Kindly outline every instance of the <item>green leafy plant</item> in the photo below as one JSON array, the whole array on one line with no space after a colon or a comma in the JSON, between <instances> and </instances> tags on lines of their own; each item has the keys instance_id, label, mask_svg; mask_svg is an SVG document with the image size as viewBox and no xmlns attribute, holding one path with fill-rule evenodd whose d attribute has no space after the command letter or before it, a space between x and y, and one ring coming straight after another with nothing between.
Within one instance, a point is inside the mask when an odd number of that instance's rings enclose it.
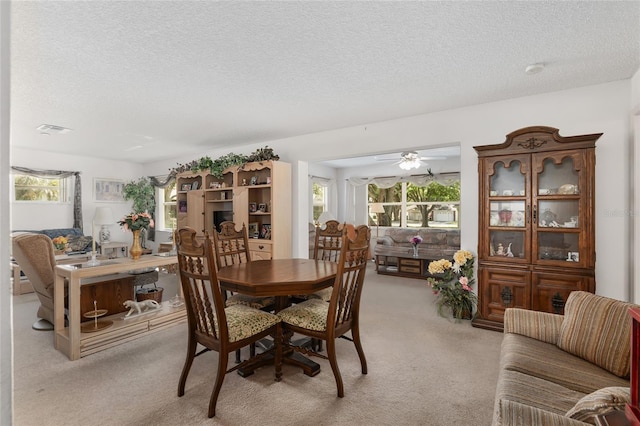
<instances>
[{"instance_id":1,"label":"green leafy plant","mask_svg":"<svg viewBox=\"0 0 640 426\"><path fill-rule=\"evenodd\" d=\"M477 303L477 297L472 288L474 281L474 257L472 253L466 250L459 250L453 255L454 263L446 259L442 259L430 262L428 269L429 273L436 276L427 278L427 282L432 288L437 297L438 313L443 316L443 308L446 307L450 309L454 318L461 319L468 316L470 318Z\"/></svg>"},{"instance_id":2,"label":"green leafy plant","mask_svg":"<svg viewBox=\"0 0 640 426\"><path fill-rule=\"evenodd\" d=\"M133 204L132 211L137 212L155 212L155 189L151 183L150 179L146 177L142 177L137 180L126 183L123 189L123 196L125 200L133 200Z\"/></svg>"},{"instance_id":3,"label":"green leafy plant","mask_svg":"<svg viewBox=\"0 0 640 426\"><path fill-rule=\"evenodd\" d=\"M230 153L213 160L208 155L184 164L177 163L176 167L170 170L171 173L181 173L187 171L195 172L209 170L216 178L222 178L224 170L232 166L242 166L248 162L252 162L272 160L279 160L279 156L273 152L273 149L266 146L255 151L249 156L241 154Z\"/></svg>"}]
</instances>

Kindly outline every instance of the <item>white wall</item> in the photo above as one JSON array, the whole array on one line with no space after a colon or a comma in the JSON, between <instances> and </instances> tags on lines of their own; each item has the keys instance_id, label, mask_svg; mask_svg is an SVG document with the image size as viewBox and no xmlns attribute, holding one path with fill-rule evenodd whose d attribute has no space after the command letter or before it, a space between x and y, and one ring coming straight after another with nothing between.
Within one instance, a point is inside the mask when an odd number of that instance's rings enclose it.
<instances>
[{"instance_id":1,"label":"white wall","mask_svg":"<svg viewBox=\"0 0 640 426\"><path fill-rule=\"evenodd\" d=\"M83 228L85 235L91 235L91 223L97 207L107 206L112 207L115 222L131 211L133 201L126 201L122 203L93 202L93 178L103 178L118 179L126 181L135 180L142 176L143 167L139 164L127 162L105 160L88 157L76 156L13 148L11 152L11 165L39 169L51 169L81 172ZM43 203L11 203L11 230L31 230L73 227L73 200L68 203L54 205ZM120 226L115 223L109 227L111 234L111 240L128 242L132 235L122 233ZM69 194L73 195L73 183ZM96 226L96 238L100 227Z\"/></svg>"},{"instance_id":2,"label":"white wall","mask_svg":"<svg viewBox=\"0 0 640 426\"><path fill-rule=\"evenodd\" d=\"M330 159L340 155L346 157L359 156L374 152L388 152L391 148L398 151L409 148L458 143L461 147L461 190L462 194L461 239L462 247L477 251L478 219L477 215L478 195L477 156L472 146L501 143L505 140L505 135L519 128L535 125L544 125L558 128L563 136L596 133L605 133L596 144L596 250L597 254L596 273L597 293L619 299L628 300L630 284L628 265L630 230L629 217L623 213L630 208L629 186L630 178L628 159L630 151L630 104L631 80L624 80L605 84L520 98L429 114L306 135L233 148L233 152L247 154L267 143L285 161L293 163ZM305 256L301 248L306 247L308 214L308 194L300 195L294 191L293 220L296 255ZM177 162L187 162L194 158L183 158L146 165L145 174L163 174ZM229 153L229 147L201 153L214 157ZM301 178L294 167L294 182L299 183ZM309 173L305 167L304 175Z\"/></svg>"},{"instance_id":3,"label":"white wall","mask_svg":"<svg viewBox=\"0 0 640 426\"><path fill-rule=\"evenodd\" d=\"M629 267L630 275L634 282L631 299L635 304L640 304L640 277L638 272L640 268L639 264L640 260L640 69L634 76L631 81L631 118L632 122L630 127L632 142L632 152L629 157L631 162L631 171L633 178L633 187L631 192L631 196L634 201L632 205L631 216L631 222L633 230L633 240L631 246L631 252L629 258Z\"/></svg>"}]
</instances>

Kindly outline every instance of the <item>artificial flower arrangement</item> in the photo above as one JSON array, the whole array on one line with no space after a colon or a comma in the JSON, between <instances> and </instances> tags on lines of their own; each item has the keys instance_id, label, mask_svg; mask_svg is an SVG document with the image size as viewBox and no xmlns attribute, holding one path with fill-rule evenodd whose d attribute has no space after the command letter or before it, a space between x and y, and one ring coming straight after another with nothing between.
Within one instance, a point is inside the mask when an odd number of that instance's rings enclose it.
<instances>
[{"instance_id":1,"label":"artificial flower arrangement","mask_svg":"<svg viewBox=\"0 0 640 426\"><path fill-rule=\"evenodd\" d=\"M63 236L59 236L52 239L52 240L54 247L58 250L65 250L67 246L68 242L67 238Z\"/></svg>"},{"instance_id":2,"label":"artificial flower arrangement","mask_svg":"<svg viewBox=\"0 0 640 426\"><path fill-rule=\"evenodd\" d=\"M423 242L423 240L421 236L417 235L413 237L412 237L410 241L411 243L414 247Z\"/></svg>"},{"instance_id":3,"label":"artificial flower arrangement","mask_svg":"<svg viewBox=\"0 0 640 426\"><path fill-rule=\"evenodd\" d=\"M146 213L130 213L117 222L126 230L136 231L143 229L147 229L150 227L154 227L154 222L150 214Z\"/></svg>"},{"instance_id":4,"label":"artificial flower arrangement","mask_svg":"<svg viewBox=\"0 0 640 426\"><path fill-rule=\"evenodd\" d=\"M434 292L438 297L436 302L438 306L438 312L442 315L442 308L447 307L451 309L453 315L455 319L470 318L477 303L477 297L471 286L474 282L474 256L470 251L464 250L458 250L453 257L454 263L446 259L442 259L430 262L428 269L429 273L436 276L427 278L428 284L432 287Z\"/></svg>"}]
</instances>

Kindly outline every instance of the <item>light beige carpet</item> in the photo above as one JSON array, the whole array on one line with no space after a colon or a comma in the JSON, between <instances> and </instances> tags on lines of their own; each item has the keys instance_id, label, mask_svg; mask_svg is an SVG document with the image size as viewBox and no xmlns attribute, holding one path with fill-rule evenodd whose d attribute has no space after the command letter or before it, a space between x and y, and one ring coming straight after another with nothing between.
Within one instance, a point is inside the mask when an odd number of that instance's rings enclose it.
<instances>
[{"instance_id":1,"label":"light beige carpet","mask_svg":"<svg viewBox=\"0 0 640 426\"><path fill-rule=\"evenodd\" d=\"M203 424L238 425L490 425L492 416L493 401L497 379L501 333L472 328L468 321L457 323L437 315L433 294L424 281L377 275L371 265L366 276L361 311L362 339L370 374L361 375L358 357L352 343L343 339L338 340L338 359L344 382L345 398L337 398L334 379L327 361L316 358L323 368L320 374L311 379L292 367L285 366L282 382L275 382L273 368L263 368L251 377L242 378L235 373L227 374L218 403L216 418L207 419L207 406L215 377L216 353L209 352L196 359L187 382L185 396L177 398L177 384L183 363L186 345L185 326L180 325L75 361L70 361L53 347L53 333L31 330L38 304L35 294L14 297L14 425L198 425ZM166 300L175 294L178 280L173 275L160 274Z\"/></svg>"}]
</instances>

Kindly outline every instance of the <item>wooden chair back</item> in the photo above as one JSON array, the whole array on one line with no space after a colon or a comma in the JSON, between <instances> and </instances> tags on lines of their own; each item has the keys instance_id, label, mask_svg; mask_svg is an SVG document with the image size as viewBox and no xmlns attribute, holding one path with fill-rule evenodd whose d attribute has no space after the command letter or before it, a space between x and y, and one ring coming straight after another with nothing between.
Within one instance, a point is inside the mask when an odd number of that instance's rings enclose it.
<instances>
[{"instance_id":1,"label":"wooden chair back","mask_svg":"<svg viewBox=\"0 0 640 426\"><path fill-rule=\"evenodd\" d=\"M343 238L346 234L346 227L335 220L330 220L325 223L325 228L317 227L316 228L313 258L316 260L323 260L335 262L338 262L342 246Z\"/></svg>"},{"instance_id":2,"label":"wooden chair back","mask_svg":"<svg viewBox=\"0 0 640 426\"><path fill-rule=\"evenodd\" d=\"M342 239L342 247L338 263L338 269L330 302L327 321L327 332L331 334L329 338L340 336L358 324L360 301L366 269L370 242L371 232L368 226L360 225L355 230L355 239L351 240L345 233Z\"/></svg>"},{"instance_id":3,"label":"wooden chair back","mask_svg":"<svg viewBox=\"0 0 640 426\"><path fill-rule=\"evenodd\" d=\"M220 346L228 341L228 335L224 301L217 277L214 252L211 240L207 233L202 243L196 237L196 231L191 228L182 228L177 230L175 238L180 278L185 300L189 331L195 338L197 342L211 349L216 346Z\"/></svg>"},{"instance_id":4,"label":"wooden chair back","mask_svg":"<svg viewBox=\"0 0 640 426\"><path fill-rule=\"evenodd\" d=\"M244 223L241 230L237 231L235 227L235 223L231 221L225 221L220 224L220 232L213 230L213 241L217 265L220 268L234 264L245 263L251 261L248 243L248 232Z\"/></svg>"}]
</instances>

